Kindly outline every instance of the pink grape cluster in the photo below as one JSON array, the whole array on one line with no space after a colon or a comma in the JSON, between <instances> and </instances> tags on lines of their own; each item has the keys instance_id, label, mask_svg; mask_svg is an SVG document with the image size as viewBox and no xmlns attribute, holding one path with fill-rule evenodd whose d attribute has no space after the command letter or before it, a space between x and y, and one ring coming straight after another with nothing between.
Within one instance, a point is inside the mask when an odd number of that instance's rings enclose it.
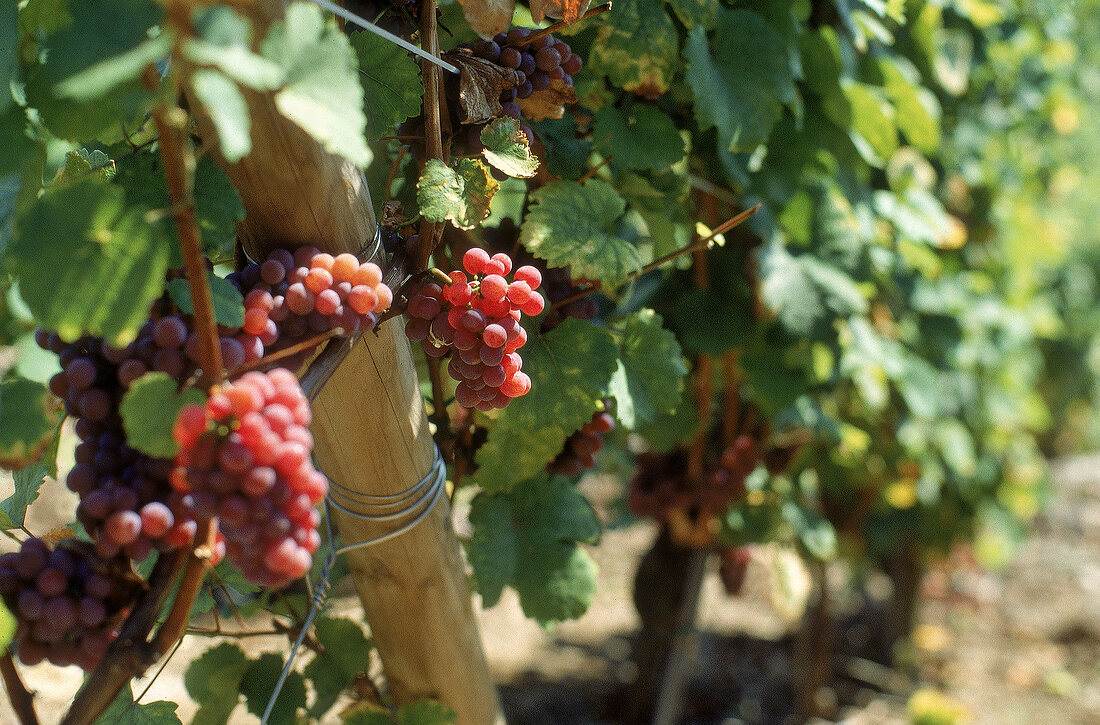
<instances>
[{"instance_id":1,"label":"pink grape cluster","mask_svg":"<svg viewBox=\"0 0 1100 725\"><path fill-rule=\"evenodd\" d=\"M307 572L321 540L317 529L321 519L314 507L327 493L327 480L314 468L310 456L314 441L307 427L311 420L310 406L294 374L281 367L265 373L252 371L214 391L204 406L192 405L181 410L172 432L181 449L170 481L197 519L218 518L220 531L225 538L228 557L250 581L271 588L281 588Z\"/></svg>"},{"instance_id":2,"label":"pink grape cluster","mask_svg":"<svg viewBox=\"0 0 1100 725\"><path fill-rule=\"evenodd\" d=\"M529 376L522 372L522 360L517 351L525 344L528 335L520 323L523 313L533 317L543 311L545 302L537 290L542 276L535 267L525 266L515 270L514 281L509 283L506 277L512 270L512 262L507 254L499 253L491 257L483 249L475 247L466 252L463 258L465 272L457 270L450 273L450 283L443 286L433 283L426 284L409 300L406 332L410 339L421 342L428 356L441 357L453 349L455 353L448 364L448 372L458 383L455 395L459 405L484 411L505 407L512 399L529 393L531 382Z\"/></svg>"},{"instance_id":3,"label":"pink grape cluster","mask_svg":"<svg viewBox=\"0 0 1100 725\"><path fill-rule=\"evenodd\" d=\"M250 264L230 277L239 285L244 298L245 315L243 331L258 337L267 352L275 351L329 330L340 328L348 335L372 329L377 324L378 314L390 306L393 295L389 287L382 282L383 274L379 266L371 262L360 262L354 255L346 253L334 256L307 245L291 252L282 248L271 252L263 262ZM284 361L283 367L297 366Z\"/></svg>"},{"instance_id":4,"label":"pink grape cluster","mask_svg":"<svg viewBox=\"0 0 1100 725\"><path fill-rule=\"evenodd\" d=\"M607 412L597 411L589 421L566 439L563 449L545 468L549 473L570 476L576 476L595 465L595 454L603 447L603 435L614 429L614 418Z\"/></svg>"},{"instance_id":5,"label":"pink grape cluster","mask_svg":"<svg viewBox=\"0 0 1100 725\"><path fill-rule=\"evenodd\" d=\"M41 539L31 538L23 541L19 551L0 556L0 595L18 622L15 638L18 643L17 653L23 663L33 666L46 659L58 666L77 665L88 671L96 667L116 634L115 629L137 591L136 579L120 575L121 562L108 562L95 556L87 545L70 542L53 550Z\"/></svg>"}]
</instances>

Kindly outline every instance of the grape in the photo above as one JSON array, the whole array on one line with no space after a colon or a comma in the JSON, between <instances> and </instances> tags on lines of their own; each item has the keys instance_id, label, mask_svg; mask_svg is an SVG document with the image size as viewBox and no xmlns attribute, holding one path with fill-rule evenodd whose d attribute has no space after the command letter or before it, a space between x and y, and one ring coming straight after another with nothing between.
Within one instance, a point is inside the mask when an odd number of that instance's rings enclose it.
<instances>
[{"instance_id":1,"label":"grape","mask_svg":"<svg viewBox=\"0 0 1100 725\"><path fill-rule=\"evenodd\" d=\"M17 619L17 654L25 664L32 665L47 659L55 665L77 664L86 670L94 670L114 635L114 629L125 616L140 587L140 582L124 562L106 560L95 555L90 544L65 539L53 552L42 539L32 538L23 542L19 551L0 556L0 594Z\"/></svg>"},{"instance_id":2,"label":"grape","mask_svg":"<svg viewBox=\"0 0 1100 725\"><path fill-rule=\"evenodd\" d=\"M277 368L267 373L251 371L232 383L214 389L205 406L188 406L179 413L173 433L181 449L170 478L192 515L199 519L219 515L228 557L249 580L266 587L281 588L307 572L320 539L316 530L321 518L313 508L327 492L327 480L313 468L310 458L312 439L307 430L310 420L310 408L295 376L286 369ZM340 275L342 262L323 259L320 264L332 264Z\"/></svg>"},{"instance_id":3,"label":"grape","mask_svg":"<svg viewBox=\"0 0 1100 725\"><path fill-rule=\"evenodd\" d=\"M558 51L552 47L547 47L538 51L535 57L535 63L538 70L548 72L561 64L562 58Z\"/></svg>"}]
</instances>

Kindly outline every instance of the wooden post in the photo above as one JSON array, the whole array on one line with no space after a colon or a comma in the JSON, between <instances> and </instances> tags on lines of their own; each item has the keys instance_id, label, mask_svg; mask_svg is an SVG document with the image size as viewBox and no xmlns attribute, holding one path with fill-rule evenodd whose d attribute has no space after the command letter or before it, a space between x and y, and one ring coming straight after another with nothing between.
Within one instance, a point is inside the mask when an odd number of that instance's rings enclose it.
<instances>
[{"instance_id":1,"label":"wooden post","mask_svg":"<svg viewBox=\"0 0 1100 725\"><path fill-rule=\"evenodd\" d=\"M442 496L429 516L408 532L384 542L346 554L392 692L399 704L427 696L441 701L458 711L460 725L491 725L504 722L473 613L463 559L451 524L448 500ZM376 222L364 175L354 165L327 152L305 132L278 113L270 95L245 91L251 115L253 148L249 156L234 164L219 157L212 123L199 113L196 122L209 150L240 192L247 216L238 226L238 237L252 258L262 258L271 249L309 244L333 253L358 252L373 240ZM404 337L401 318L394 318L356 344L313 403L315 455L319 468L344 487L370 495L391 495L406 490L430 472L435 454L408 340ZM377 528L338 512L334 517L344 543L353 543L380 533ZM261 4L271 19L276 1Z\"/></svg>"}]
</instances>

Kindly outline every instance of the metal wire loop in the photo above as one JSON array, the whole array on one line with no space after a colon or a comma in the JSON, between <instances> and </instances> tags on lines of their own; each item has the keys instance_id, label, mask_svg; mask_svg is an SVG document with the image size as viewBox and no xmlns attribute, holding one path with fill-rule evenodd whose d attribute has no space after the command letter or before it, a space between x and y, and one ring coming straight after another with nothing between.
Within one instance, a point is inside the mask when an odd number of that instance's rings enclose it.
<instances>
[{"instance_id":1,"label":"metal wire loop","mask_svg":"<svg viewBox=\"0 0 1100 725\"><path fill-rule=\"evenodd\" d=\"M306 579L310 590L311 606L278 679L261 719L261 725L266 725L282 688L313 620L325 603L330 585L330 573L337 556L348 551L377 544L405 533L421 522L433 509L445 489L446 479L446 466L441 453L436 446L434 462L428 473L414 485L397 494L375 495L356 492L330 480L329 493L325 500L327 537L329 549L316 584ZM333 530L331 506L350 516L380 524L413 517L404 524L371 538L337 547ZM337 497L346 503L337 502Z\"/></svg>"}]
</instances>

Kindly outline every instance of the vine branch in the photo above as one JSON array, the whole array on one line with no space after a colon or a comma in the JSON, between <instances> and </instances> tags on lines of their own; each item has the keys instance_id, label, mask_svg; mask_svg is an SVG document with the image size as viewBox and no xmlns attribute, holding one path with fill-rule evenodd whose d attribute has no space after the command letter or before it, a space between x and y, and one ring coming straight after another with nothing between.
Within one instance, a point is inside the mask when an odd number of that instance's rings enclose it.
<instances>
[{"instance_id":1,"label":"vine branch","mask_svg":"<svg viewBox=\"0 0 1100 725\"><path fill-rule=\"evenodd\" d=\"M421 63L421 72L424 85L423 108L425 143L427 159L445 161L443 149L440 110L440 69L432 62L423 59ZM421 30L421 43L424 50L435 57L439 55L436 0L420 0ZM442 224L421 220L418 245L412 271L425 269L436 244L436 238L441 236Z\"/></svg>"},{"instance_id":2,"label":"vine branch","mask_svg":"<svg viewBox=\"0 0 1100 725\"><path fill-rule=\"evenodd\" d=\"M26 688L19 675L10 652L4 652L0 657L0 671L8 697L20 725L39 725L33 702L33 694Z\"/></svg>"}]
</instances>

